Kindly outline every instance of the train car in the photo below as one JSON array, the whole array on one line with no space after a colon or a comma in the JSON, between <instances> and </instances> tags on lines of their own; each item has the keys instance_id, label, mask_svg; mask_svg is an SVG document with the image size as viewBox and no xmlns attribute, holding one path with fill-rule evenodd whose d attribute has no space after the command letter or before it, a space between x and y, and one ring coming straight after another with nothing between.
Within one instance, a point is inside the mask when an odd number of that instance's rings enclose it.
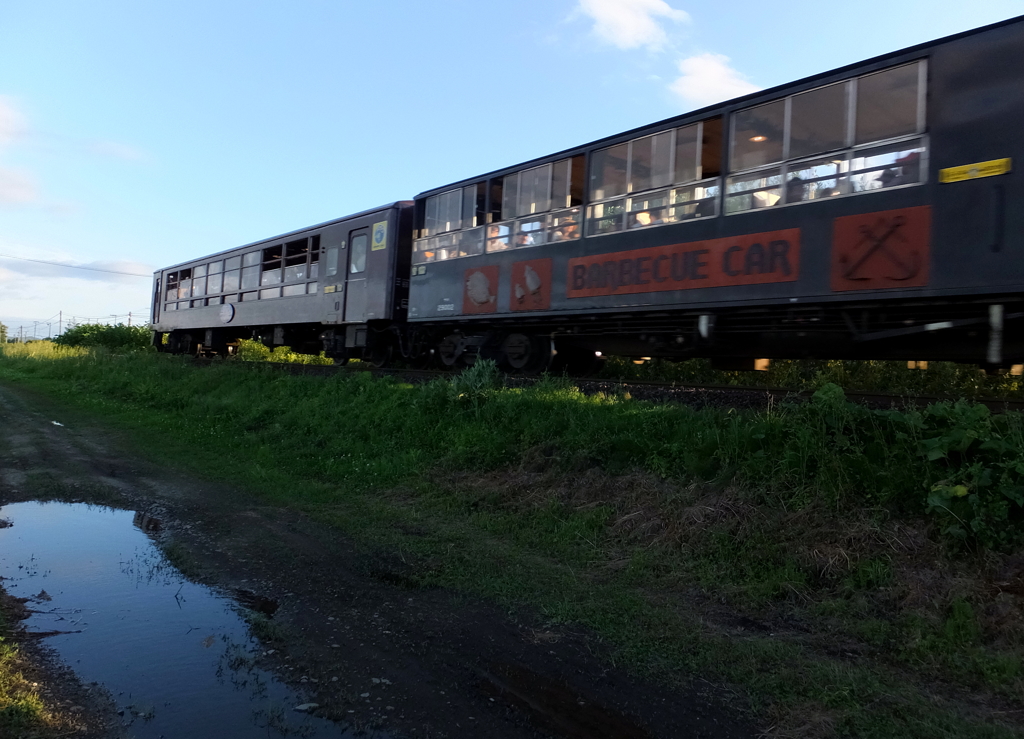
<instances>
[{"instance_id":1,"label":"train car","mask_svg":"<svg viewBox=\"0 0 1024 739\"><path fill-rule=\"evenodd\" d=\"M648 357L713 357L721 366L748 367L759 357L899 358L965 361L996 367L1023 361L1024 187L1014 165L1024 153L1019 127L1024 118L1024 19L1019 18L854 64L423 193L416 197L406 347L413 357L430 348L444 365L453 366L480 356L495 357L511 369L584 368L600 353Z\"/></svg>"},{"instance_id":2,"label":"train car","mask_svg":"<svg viewBox=\"0 0 1024 739\"><path fill-rule=\"evenodd\" d=\"M155 346L174 353L225 354L240 339L258 339L269 345L288 345L300 351L318 352L324 349L340 361L355 356L381 364L391 357L393 326L404 324L407 311L412 202L401 201L173 266L155 272L152 313ZM386 332L388 340L373 340L378 332Z\"/></svg>"}]
</instances>

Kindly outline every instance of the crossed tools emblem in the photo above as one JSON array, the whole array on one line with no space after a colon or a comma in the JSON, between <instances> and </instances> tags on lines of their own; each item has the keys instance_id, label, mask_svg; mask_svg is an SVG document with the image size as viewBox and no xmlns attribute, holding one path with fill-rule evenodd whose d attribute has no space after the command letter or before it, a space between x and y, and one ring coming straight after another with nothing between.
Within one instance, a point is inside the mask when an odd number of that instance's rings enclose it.
<instances>
[{"instance_id":1,"label":"crossed tools emblem","mask_svg":"<svg viewBox=\"0 0 1024 739\"><path fill-rule=\"evenodd\" d=\"M870 280L870 277L856 275L859 269L877 254L884 255L896 270L896 275L887 275L888 279L895 281L905 281L917 275L922 264L918 252L914 251L909 254L909 262L890 246L891 240L895 239L905 244L909 241L900 231L906 223L905 216L895 216L890 219L879 218L873 226L863 225L859 228L861 238L855 246L854 252L866 243L869 247L853 262L847 254L838 259L842 267L842 278L849 280Z\"/></svg>"}]
</instances>

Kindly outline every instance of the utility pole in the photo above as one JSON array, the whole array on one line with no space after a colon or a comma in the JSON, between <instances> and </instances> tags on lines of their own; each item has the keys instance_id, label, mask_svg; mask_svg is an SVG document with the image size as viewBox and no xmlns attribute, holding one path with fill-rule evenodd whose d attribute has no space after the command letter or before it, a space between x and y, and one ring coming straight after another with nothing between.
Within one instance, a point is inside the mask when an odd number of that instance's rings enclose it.
<instances>
[{"instance_id":1,"label":"utility pole","mask_svg":"<svg viewBox=\"0 0 1024 739\"><path fill-rule=\"evenodd\" d=\"M62 311L59 311L59 324L58 335L62 335Z\"/></svg>"},{"instance_id":2,"label":"utility pole","mask_svg":"<svg viewBox=\"0 0 1024 739\"><path fill-rule=\"evenodd\" d=\"M129 311L128 316L128 326L131 327L132 323L132 313L133 312Z\"/></svg>"}]
</instances>

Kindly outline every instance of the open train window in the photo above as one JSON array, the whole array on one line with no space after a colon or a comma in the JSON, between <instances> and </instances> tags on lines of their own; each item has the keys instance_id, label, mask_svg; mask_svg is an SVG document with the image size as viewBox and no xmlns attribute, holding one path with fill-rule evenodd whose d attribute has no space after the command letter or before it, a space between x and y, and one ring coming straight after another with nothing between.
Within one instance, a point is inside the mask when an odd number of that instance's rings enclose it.
<instances>
[{"instance_id":1,"label":"open train window","mask_svg":"<svg viewBox=\"0 0 1024 739\"><path fill-rule=\"evenodd\" d=\"M283 282L294 282L306 279L309 254L309 239L303 239L285 243L284 269Z\"/></svg>"},{"instance_id":2,"label":"open train window","mask_svg":"<svg viewBox=\"0 0 1024 739\"><path fill-rule=\"evenodd\" d=\"M656 226L717 214L721 152L721 118L717 117L649 135L593 152L591 158L590 197L594 201L587 209L587 227L589 235L600 235L630 229Z\"/></svg>"},{"instance_id":3,"label":"open train window","mask_svg":"<svg viewBox=\"0 0 1024 739\"><path fill-rule=\"evenodd\" d=\"M177 291L178 287L179 273L176 271L167 274L166 281L165 300L177 300Z\"/></svg>"},{"instance_id":4,"label":"open train window","mask_svg":"<svg viewBox=\"0 0 1024 739\"><path fill-rule=\"evenodd\" d=\"M318 275L320 254L320 234L311 236L309 279L313 280L317 279Z\"/></svg>"},{"instance_id":5,"label":"open train window","mask_svg":"<svg viewBox=\"0 0 1024 739\"><path fill-rule=\"evenodd\" d=\"M761 208L804 202L923 182L925 168L921 165L927 154L925 107L926 62L917 61L807 91L734 113L731 120L731 173L726 186L726 213L736 213Z\"/></svg>"}]
</instances>

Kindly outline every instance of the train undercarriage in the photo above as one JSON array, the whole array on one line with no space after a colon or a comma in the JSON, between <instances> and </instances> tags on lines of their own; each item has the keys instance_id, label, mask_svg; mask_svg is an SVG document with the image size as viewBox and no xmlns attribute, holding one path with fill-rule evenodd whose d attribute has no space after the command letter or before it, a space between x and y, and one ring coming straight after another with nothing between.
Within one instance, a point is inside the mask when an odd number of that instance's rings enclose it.
<instances>
[{"instance_id":1,"label":"train undercarriage","mask_svg":"<svg viewBox=\"0 0 1024 739\"><path fill-rule=\"evenodd\" d=\"M172 353L228 355L239 339L255 339L269 347L288 346L301 353L324 353L339 363L358 358L379 367L397 365L459 369L482 359L493 359L507 372L534 374L548 371L578 375L590 374L606 356L683 360L708 357L720 369L753 370L758 359L869 359L950 361L976 364L993 371L1024 361L1024 304L1018 296L1002 296L997 299L822 305L681 312L658 311L523 318L405 323L382 322L328 327L318 324L217 328L171 332L161 348Z\"/></svg>"}]
</instances>

